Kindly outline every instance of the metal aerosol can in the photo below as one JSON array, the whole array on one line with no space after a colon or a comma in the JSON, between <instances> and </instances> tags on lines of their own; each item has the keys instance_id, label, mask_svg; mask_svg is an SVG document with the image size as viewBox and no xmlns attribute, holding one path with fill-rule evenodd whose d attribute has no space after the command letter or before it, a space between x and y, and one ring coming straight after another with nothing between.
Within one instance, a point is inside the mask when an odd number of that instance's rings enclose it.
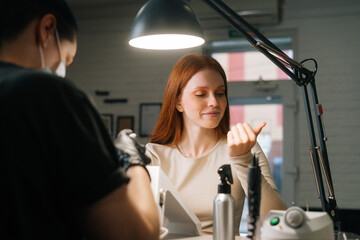
<instances>
[{"instance_id":1,"label":"metal aerosol can","mask_svg":"<svg viewBox=\"0 0 360 240\"><path fill-rule=\"evenodd\" d=\"M218 186L218 193L214 199L213 218L213 240L235 240L235 201L231 194L231 185L233 181L231 170L231 166L229 164L225 164L218 169L218 173L220 176L221 183Z\"/></svg>"}]
</instances>

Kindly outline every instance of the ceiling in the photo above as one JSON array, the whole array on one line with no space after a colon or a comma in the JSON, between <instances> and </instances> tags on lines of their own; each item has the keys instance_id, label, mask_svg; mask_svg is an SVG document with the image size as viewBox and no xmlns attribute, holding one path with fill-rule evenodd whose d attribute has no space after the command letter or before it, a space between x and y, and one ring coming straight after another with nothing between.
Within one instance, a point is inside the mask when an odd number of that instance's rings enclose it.
<instances>
[{"instance_id":1,"label":"ceiling","mask_svg":"<svg viewBox=\"0 0 360 240\"><path fill-rule=\"evenodd\" d=\"M270 25L279 23L281 11L280 10L280 0L221 0L253 25ZM89 15L97 15L100 8L111 9L106 13L109 14L114 7L129 6L136 7L137 10L149 0L67 0L71 8L79 10L80 9L87 9L86 11L92 13ZM222 27L224 20L212 9L203 1L199 0L188 0L197 16L202 23L203 26Z\"/></svg>"},{"instance_id":2,"label":"ceiling","mask_svg":"<svg viewBox=\"0 0 360 240\"><path fill-rule=\"evenodd\" d=\"M148 1L146 0L66 0L68 4L72 7L82 7L101 6L118 5L127 4L141 3L145 3Z\"/></svg>"}]
</instances>

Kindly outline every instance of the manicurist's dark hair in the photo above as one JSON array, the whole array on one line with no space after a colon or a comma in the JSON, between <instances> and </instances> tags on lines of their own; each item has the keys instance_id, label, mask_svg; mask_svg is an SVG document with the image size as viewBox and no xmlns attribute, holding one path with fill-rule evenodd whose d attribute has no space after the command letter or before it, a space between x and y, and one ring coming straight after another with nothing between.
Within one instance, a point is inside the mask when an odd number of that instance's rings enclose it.
<instances>
[{"instance_id":1,"label":"manicurist's dark hair","mask_svg":"<svg viewBox=\"0 0 360 240\"><path fill-rule=\"evenodd\" d=\"M40 19L45 15L51 13L56 17L57 23L57 29L61 38L74 42L77 30L77 24L74 15L65 0L0 0L0 48L1 49L1 43L13 40L27 27L29 23L35 19Z\"/></svg>"}]
</instances>

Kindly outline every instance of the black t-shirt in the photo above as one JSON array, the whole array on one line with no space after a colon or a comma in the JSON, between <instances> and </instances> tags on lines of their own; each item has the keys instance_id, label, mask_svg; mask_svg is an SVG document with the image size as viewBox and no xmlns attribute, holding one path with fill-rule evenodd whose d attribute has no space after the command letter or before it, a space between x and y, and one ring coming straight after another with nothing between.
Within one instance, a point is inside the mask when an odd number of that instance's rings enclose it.
<instances>
[{"instance_id":1,"label":"black t-shirt","mask_svg":"<svg viewBox=\"0 0 360 240\"><path fill-rule=\"evenodd\" d=\"M11 64L0 62L0 239L81 239L82 235L81 224L81 214L85 207L94 203L128 181L124 172L118 169L116 150L98 113L94 108L84 93L67 80L53 75L19 67Z\"/></svg>"}]
</instances>

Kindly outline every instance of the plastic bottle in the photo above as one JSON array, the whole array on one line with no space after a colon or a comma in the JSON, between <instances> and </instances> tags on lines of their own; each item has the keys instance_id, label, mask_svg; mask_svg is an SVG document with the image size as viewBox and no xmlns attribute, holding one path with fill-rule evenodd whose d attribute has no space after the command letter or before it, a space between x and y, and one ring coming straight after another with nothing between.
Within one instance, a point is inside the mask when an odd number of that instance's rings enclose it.
<instances>
[{"instance_id":1,"label":"plastic bottle","mask_svg":"<svg viewBox=\"0 0 360 240\"><path fill-rule=\"evenodd\" d=\"M231 170L231 166L228 164L226 164L221 166L218 170L218 174L220 175L221 182L218 186L218 193L214 199L213 218L213 240L235 240L235 201L231 194L231 185L233 181Z\"/></svg>"}]
</instances>

